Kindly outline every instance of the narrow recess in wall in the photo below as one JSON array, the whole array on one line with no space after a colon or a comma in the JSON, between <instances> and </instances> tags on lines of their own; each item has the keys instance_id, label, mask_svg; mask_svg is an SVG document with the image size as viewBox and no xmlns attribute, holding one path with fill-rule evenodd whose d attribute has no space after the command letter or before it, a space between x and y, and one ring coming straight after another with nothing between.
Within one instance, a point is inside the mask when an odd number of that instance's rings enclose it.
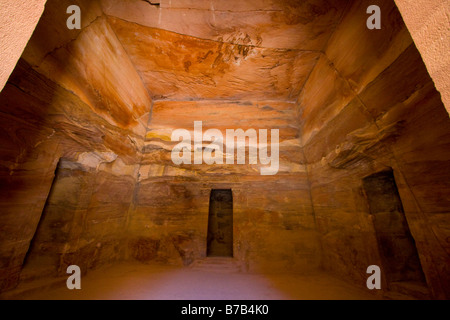
<instances>
[{"instance_id":1,"label":"narrow recess in wall","mask_svg":"<svg viewBox=\"0 0 450 320\"><path fill-rule=\"evenodd\" d=\"M207 243L207 257L233 257L233 198L231 189L211 189L209 212L208 226Z\"/></svg>"},{"instance_id":2,"label":"narrow recess in wall","mask_svg":"<svg viewBox=\"0 0 450 320\"><path fill-rule=\"evenodd\" d=\"M51 261L53 257L51 248L43 246L43 239L45 236L45 232L43 232L45 222L48 218L47 213L50 206L51 199L54 192L56 182L59 178L61 159L60 159L56 167L51 187L38 223L32 239L31 239L29 247L24 259L21 275L21 280L26 280L34 277L37 275L41 276L44 275L53 275L53 270L50 270L56 266Z\"/></svg>"},{"instance_id":3,"label":"narrow recess in wall","mask_svg":"<svg viewBox=\"0 0 450 320\"><path fill-rule=\"evenodd\" d=\"M380 253L383 265L382 270L389 286L397 282L412 282L425 284L425 279L420 262L414 240L410 232L392 169L376 173L363 179L363 187L368 201L370 213L374 216L374 225Z\"/></svg>"}]
</instances>

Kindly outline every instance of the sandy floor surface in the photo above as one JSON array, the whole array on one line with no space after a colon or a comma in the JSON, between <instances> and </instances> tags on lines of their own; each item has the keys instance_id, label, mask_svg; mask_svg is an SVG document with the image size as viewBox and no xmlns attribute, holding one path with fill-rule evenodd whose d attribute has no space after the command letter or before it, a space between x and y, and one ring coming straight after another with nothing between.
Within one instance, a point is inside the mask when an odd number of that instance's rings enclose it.
<instances>
[{"instance_id":1,"label":"sandy floor surface","mask_svg":"<svg viewBox=\"0 0 450 320\"><path fill-rule=\"evenodd\" d=\"M67 289L65 282L61 281L51 289L27 291L22 289L24 293L9 298L19 299L60 300L174 300L291 300L340 299L344 300L351 299L377 299L377 297L367 289L355 287L346 282L324 273L317 273L306 275L294 275L272 274L268 275L237 273L221 273L201 271L185 268L136 264L121 264L91 271L81 279L81 290L71 290Z\"/></svg>"}]
</instances>

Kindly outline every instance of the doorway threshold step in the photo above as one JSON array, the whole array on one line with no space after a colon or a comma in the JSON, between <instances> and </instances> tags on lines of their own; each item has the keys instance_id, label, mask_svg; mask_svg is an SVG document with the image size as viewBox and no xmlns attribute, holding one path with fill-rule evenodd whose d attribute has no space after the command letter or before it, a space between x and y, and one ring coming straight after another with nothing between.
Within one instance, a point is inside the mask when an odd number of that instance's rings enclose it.
<instances>
[{"instance_id":1,"label":"doorway threshold step","mask_svg":"<svg viewBox=\"0 0 450 320\"><path fill-rule=\"evenodd\" d=\"M191 265L192 270L212 272L223 273L241 273L241 267L240 263L236 259L229 257L206 257L208 258L201 259L194 261Z\"/></svg>"}]
</instances>

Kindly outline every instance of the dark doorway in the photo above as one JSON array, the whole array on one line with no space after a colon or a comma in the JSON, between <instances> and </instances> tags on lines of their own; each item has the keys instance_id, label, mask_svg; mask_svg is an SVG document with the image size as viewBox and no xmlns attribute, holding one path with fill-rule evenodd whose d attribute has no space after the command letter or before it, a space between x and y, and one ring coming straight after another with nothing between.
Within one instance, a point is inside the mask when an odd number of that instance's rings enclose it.
<instances>
[{"instance_id":1,"label":"dark doorway","mask_svg":"<svg viewBox=\"0 0 450 320\"><path fill-rule=\"evenodd\" d=\"M55 275L58 262L58 256L55 252L53 243L53 234L47 231L49 230L44 227L49 224L50 216L49 212L52 205L52 196L55 192L55 186L60 177L60 167L61 159L57 165L50 191L34 235L32 239L27 253L24 259L22 272L21 273L21 280L27 280L42 276Z\"/></svg>"},{"instance_id":2,"label":"dark doorway","mask_svg":"<svg viewBox=\"0 0 450 320\"><path fill-rule=\"evenodd\" d=\"M388 283L408 281L426 283L421 266L414 240L410 232L392 170L387 170L370 176L363 179L363 186L368 200L370 213L374 216L374 224L385 276Z\"/></svg>"},{"instance_id":3,"label":"dark doorway","mask_svg":"<svg viewBox=\"0 0 450 320\"><path fill-rule=\"evenodd\" d=\"M213 189L210 196L209 217L208 224L207 247L207 256L210 257L214 256L227 257L233 257L233 198L231 189Z\"/></svg>"},{"instance_id":4,"label":"dark doorway","mask_svg":"<svg viewBox=\"0 0 450 320\"><path fill-rule=\"evenodd\" d=\"M52 185L46 202L34 235L30 243L28 251L24 260L23 267L21 274L21 280L32 280L39 277L65 275L67 264L70 264L70 256L76 242L73 233L81 228L74 224L80 221L80 218L86 208L83 199L91 199L85 196L89 191L87 187L88 183L88 173L78 164L61 158L56 169Z\"/></svg>"}]
</instances>

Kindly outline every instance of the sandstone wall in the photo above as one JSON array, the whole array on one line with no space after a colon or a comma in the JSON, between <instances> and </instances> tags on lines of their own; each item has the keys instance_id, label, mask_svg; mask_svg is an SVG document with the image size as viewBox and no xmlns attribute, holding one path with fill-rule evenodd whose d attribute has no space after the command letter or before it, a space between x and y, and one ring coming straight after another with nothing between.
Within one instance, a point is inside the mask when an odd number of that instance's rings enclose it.
<instances>
[{"instance_id":1,"label":"sandstone wall","mask_svg":"<svg viewBox=\"0 0 450 320\"><path fill-rule=\"evenodd\" d=\"M314 1L298 3L290 1L222 1L218 2L190 1L165 2L158 8L144 1L49 0L45 11L16 68L0 95L0 291L14 287L22 274L23 279L62 274L68 264L78 264L85 273L89 268L126 258L147 263L160 262L185 266L205 256L210 189L232 189L234 208L234 254L247 272L304 272L322 267L364 286L367 266L383 264L361 179L392 167L408 223L433 297L449 298L449 210L450 122L440 96L392 0L356 1ZM173 165L171 131L183 128L192 132L194 121L203 121L203 131L216 127L225 137L225 129L280 129L280 167L276 176L261 176L259 163L240 165ZM74 3L82 8L82 30L67 30L65 10ZM382 30L368 30L366 8L374 3L382 8ZM438 63L428 67L439 89L442 73ZM442 39L434 39L430 48L439 47ZM433 17L445 19L437 8ZM429 43L417 43L421 51ZM410 27L412 34L425 34Z\"/></svg>"},{"instance_id":2,"label":"sandstone wall","mask_svg":"<svg viewBox=\"0 0 450 320\"><path fill-rule=\"evenodd\" d=\"M288 270L294 272L312 270L320 266L321 252L316 232L303 156L294 115L294 105L290 103L269 101L251 102L200 101L194 102L159 101L154 104L152 118L147 135L145 151L140 172L138 186L129 228L130 237L129 254L130 258L145 262L155 261L189 266L194 260L206 257L206 244L208 221L209 200L211 189L232 189L233 194L234 246L234 255L241 263L244 271L255 272L280 272ZM229 164L175 165L171 159L171 151L176 143L171 142L171 131L177 129L185 129L192 132L196 120L203 121L203 131L214 128L220 130L225 138L225 129L269 129L279 128L280 132L280 167L277 175L265 176L260 175L261 162L249 164L248 155L246 165ZM205 147L210 143L205 141Z\"/></svg>"},{"instance_id":3,"label":"sandstone wall","mask_svg":"<svg viewBox=\"0 0 450 320\"><path fill-rule=\"evenodd\" d=\"M83 270L122 258L121 247L137 175L137 170L148 117L152 102L139 77L103 14L97 1L48 1L45 11L17 67L0 95L1 146L0 151L1 211L0 276L0 288L4 290L16 286L24 259L29 251L32 261L33 251L28 250L36 230L36 250L45 250L50 240L55 242L49 251L59 253L60 259L52 268L63 272L66 264L78 264ZM66 26L67 15L62 14L70 4L78 4L83 11L82 30L69 30ZM74 163L74 168L60 168L64 174L54 178L58 162L63 157L63 163ZM38 235L47 234L50 239Z\"/></svg>"},{"instance_id":4,"label":"sandstone wall","mask_svg":"<svg viewBox=\"0 0 450 320\"><path fill-rule=\"evenodd\" d=\"M445 218L449 212L450 135L450 122L444 106L396 8L392 1L357 1L349 10L331 38L325 51L311 75L298 101L303 143L311 187L312 200L318 229L321 234L325 269L348 276L358 282L365 283L367 267L372 264L382 265L378 248L372 219L362 187L362 178L392 166L410 229L416 244L425 276L434 296L442 298L448 297L449 280L448 273L449 260L448 227ZM364 27L367 17L364 9L370 4L376 4L380 6L384 16L382 30L372 31Z\"/></svg>"}]
</instances>

